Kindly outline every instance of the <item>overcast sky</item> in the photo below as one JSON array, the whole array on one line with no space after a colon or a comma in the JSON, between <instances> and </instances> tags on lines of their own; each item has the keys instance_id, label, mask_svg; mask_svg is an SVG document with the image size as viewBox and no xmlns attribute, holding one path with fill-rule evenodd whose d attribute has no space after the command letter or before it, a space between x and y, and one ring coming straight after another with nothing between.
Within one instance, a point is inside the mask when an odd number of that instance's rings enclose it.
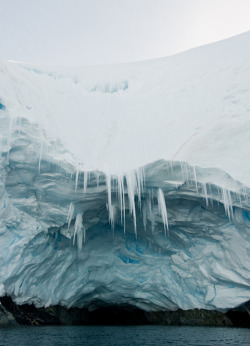
<instances>
[{"instance_id":1,"label":"overcast sky","mask_svg":"<svg viewBox=\"0 0 250 346\"><path fill-rule=\"evenodd\" d=\"M149 59L171 55L181 51L232 36L250 30L250 0L0 0L1 17L0 22L0 59L5 59L51 65L86 65L133 61Z\"/></svg>"}]
</instances>

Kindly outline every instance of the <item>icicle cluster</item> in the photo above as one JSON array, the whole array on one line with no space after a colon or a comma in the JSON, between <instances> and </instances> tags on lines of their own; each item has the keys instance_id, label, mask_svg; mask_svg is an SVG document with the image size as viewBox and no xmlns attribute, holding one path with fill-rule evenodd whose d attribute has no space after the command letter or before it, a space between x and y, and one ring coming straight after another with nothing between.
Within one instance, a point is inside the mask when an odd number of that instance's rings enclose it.
<instances>
[{"instance_id":1,"label":"icicle cluster","mask_svg":"<svg viewBox=\"0 0 250 346\"><path fill-rule=\"evenodd\" d=\"M144 178L144 173L143 169L136 169L138 170L131 171L125 174L125 176L106 176L106 184L107 188L108 200L109 220L112 227L114 229L115 214L115 210L116 200L114 206L112 203L112 189L118 195L118 199L120 204L120 208L121 222L124 227L124 233L126 227L125 223L126 213L126 201L125 197L127 194L129 206L129 213L133 218L135 236L137 237L136 209L135 202L135 196L137 196L139 209L141 210L141 200L143 188Z\"/></svg>"},{"instance_id":2,"label":"icicle cluster","mask_svg":"<svg viewBox=\"0 0 250 346\"><path fill-rule=\"evenodd\" d=\"M99 171L92 174L86 171L82 172L77 168L75 175L75 193L80 193L79 180L82 181L81 186L83 186L83 195L87 194L88 186L88 182L95 178L97 189L99 186L99 181L101 176L101 185L106 184L107 196L107 207L111 229L115 231L115 224L120 223L126 232L126 216L132 216L135 236L137 239L137 217L142 220L145 232L149 221L153 233L157 223L162 222L164 233L169 235L169 224L165 196L170 191L176 186L176 193L180 194L191 193L195 193L199 197L203 198L206 205L206 207L213 206L214 200L224 205L225 213L229 219L233 219L234 213L233 204L237 203L241 205L243 199L247 200L248 196L247 191L242 192L235 181L235 190L240 192L237 193L223 187L217 186L208 182L211 180L207 171L198 167L194 167L182 162L171 162L160 171L163 175L160 181L161 187L150 187L146 186L146 182L144 169L140 168L120 176L110 175L105 175L105 180ZM78 249L81 249L82 237L85 242L85 228L83 224L83 213L76 214L73 202L71 202L69 208L67 220L69 229L71 222L75 217L75 222L73 242L77 242ZM154 182L155 176L155 171L149 172L148 175L153 174L150 179ZM168 183L172 186L169 190L166 187Z\"/></svg>"}]
</instances>

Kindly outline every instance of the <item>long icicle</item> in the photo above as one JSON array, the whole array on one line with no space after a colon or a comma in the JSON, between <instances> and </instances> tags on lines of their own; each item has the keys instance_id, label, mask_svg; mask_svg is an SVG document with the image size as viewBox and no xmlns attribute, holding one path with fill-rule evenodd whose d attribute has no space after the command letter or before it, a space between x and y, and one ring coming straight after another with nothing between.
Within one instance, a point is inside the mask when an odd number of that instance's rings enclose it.
<instances>
[{"instance_id":1,"label":"long icicle","mask_svg":"<svg viewBox=\"0 0 250 346\"><path fill-rule=\"evenodd\" d=\"M70 225L74 214L74 205L71 201L69 208L67 219L68 227L68 229Z\"/></svg>"},{"instance_id":2,"label":"long icicle","mask_svg":"<svg viewBox=\"0 0 250 346\"><path fill-rule=\"evenodd\" d=\"M131 172L130 172L126 174L126 178L128 194L129 201L130 213L133 217L134 221L134 229L136 238L137 238L137 234L136 219L135 201L135 197L134 194L136 181L135 174L132 170Z\"/></svg>"},{"instance_id":3,"label":"long icicle","mask_svg":"<svg viewBox=\"0 0 250 346\"><path fill-rule=\"evenodd\" d=\"M158 196L157 194L158 200L158 206L159 212L161 215L163 222L164 228L164 232L166 236L166 227L169 235L169 229L168 224L167 211L165 201L164 195L162 190L159 187L158 192Z\"/></svg>"},{"instance_id":4,"label":"long icicle","mask_svg":"<svg viewBox=\"0 0 250 346\"><path fill-rule=\"evenodd\" d=\"M111 225L112 229L113 230L114 230L114 226L115 210L113 206L112 207L111 192L111 177L110 175L106 175L106 182L108 197L108 203L109 217L109 221Z\"/></svg>"}]
</instances>

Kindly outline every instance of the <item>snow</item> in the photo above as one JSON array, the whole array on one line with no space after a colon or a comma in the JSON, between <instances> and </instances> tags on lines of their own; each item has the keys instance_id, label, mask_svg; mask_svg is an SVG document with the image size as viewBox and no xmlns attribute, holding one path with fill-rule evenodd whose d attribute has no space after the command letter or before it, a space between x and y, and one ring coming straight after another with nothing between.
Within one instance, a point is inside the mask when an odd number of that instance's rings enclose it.
<instances>
[{"instance_id":1,"label":"snow","mask_svg":"<svg viewBox=\"0 0 250 346\"><path fill-rule=\"evenodd\" d=\"M98 169L111 174L125 172L159 159L186 161L195 165L206 167L218 167L226 171L236 179L249 186L250 182L245 165L239 171L236 167L244 162L249 153L248 148L244 155L240 150L241 142L248 139L250 123L249 112L250 107L248 75L249 67L249 32L237 37L162 59L138 63L93 67L69 68L52 70L24 64L3 62L1 70L1 97L12 116L24 116L40 123L42 128L46 130L46 137L59 138L72 153L90 170ZM116 86L126 82L126 89Z\"/></svg>"},{"instance_id":2,"label":"snow","mask_svg":"<svg viewBox=\"0 0 250 346\"><path fill-rule=\"evenodd\" d=\"M54 304L94 308L101 302L112 304L131 304L146 310L205 308L210 309L228 309L244 303L250 298L249 238L250 220L250 163L250 90L249 83L250 61L250 31L240 36L162 59L137 63L107 66L54 69L4 61L0 62L0 233L1 240L0 273L1 295L8 294L18 303L35 303L38 307Z\"/></svg>"}]
</instances>

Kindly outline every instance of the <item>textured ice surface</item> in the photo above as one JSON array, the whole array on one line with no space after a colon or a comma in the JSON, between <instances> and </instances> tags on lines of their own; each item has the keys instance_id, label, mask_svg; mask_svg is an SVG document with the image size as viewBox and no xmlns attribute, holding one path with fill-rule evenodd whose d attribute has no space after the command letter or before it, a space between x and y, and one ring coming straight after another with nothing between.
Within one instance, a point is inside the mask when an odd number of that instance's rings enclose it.
<instances>
[{"instance_id":1,"label":"textured ice surface","mask_svg":"<svg viewBox=\"0 0 250 346\"><path fill-rule=\"evenodd\" d=\"M210 309L226 309L245 303L250 298L250 200L250 166L249 162L250 152L250 33L235 38L186 52L180 55L148 62L103 67L55 70L14 63L1 62L0 67L0 264L0 295L10 294L17 303L33 302L38 306L56 304L93 308L102 303L135 305L147 310L203 308Z\"/></svg>"}]
</instances>

